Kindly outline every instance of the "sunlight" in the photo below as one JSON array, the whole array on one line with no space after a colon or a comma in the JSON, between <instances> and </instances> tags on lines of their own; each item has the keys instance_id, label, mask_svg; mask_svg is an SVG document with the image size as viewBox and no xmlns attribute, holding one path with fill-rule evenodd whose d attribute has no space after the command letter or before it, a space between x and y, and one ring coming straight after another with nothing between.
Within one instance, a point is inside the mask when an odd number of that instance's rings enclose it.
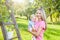
<instances>
[{"instance_id":1,"label":"sunlight","mask_svg":"<svg viewBox=\"0 0 60 40\"><path fill-rule=\"evenodd\" d=\"M15 3L20 3L18 4L26 2L27 0L11 0ZM33 0L28 0L29 2L33 3L35 1Z\"/></svg>"},{"instance_id":2,"label":"sunlight","mask_svg":"<svg viewBox=\"0 0 60 40\"><path fill-rule=\"evenodd\" d=\"M24 3L24 0L13 0L14 3Z\"/></svg>"},{"instance_id":3,"label":"sunlight","mask_svg":"<svg viewBox=\"0 0 60 40\"><path fill-rule=\"evenodd\" d=\"M33 0L29 0L29 2L33 3L35 1Z\"/></svg>"}]
</instances>

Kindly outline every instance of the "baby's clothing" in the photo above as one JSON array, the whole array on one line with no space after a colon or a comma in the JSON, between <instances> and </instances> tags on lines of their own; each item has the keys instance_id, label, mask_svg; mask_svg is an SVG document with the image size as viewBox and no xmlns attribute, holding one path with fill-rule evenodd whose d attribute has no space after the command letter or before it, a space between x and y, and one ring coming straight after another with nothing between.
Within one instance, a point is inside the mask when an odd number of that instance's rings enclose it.
<instances>
[{"instance_id":1,"label":"baby's clothing","mask_svg":"<svg viewBox=\"0 0 60 40\"><path fill-rule=\"evenodd\" d=\"M34 28L34 22L33 21L29 21L28 27L29 31L32 31L32 28ZM32 38L32 40L36 40L34 35Z\"/></svg>"}]
</instances>

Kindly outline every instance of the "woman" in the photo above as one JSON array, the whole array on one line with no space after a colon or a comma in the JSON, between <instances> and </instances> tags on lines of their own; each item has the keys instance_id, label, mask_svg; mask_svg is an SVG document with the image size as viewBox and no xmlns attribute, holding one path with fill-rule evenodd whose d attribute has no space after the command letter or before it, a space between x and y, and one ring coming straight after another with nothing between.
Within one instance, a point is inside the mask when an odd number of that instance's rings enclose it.
<instances>
[{"instance_id":1,"label":"woman","mask_svg":"<svg viewBox=\"0 0 60 40\"><path fill-rule=\"evenodd\" d=\"M38 18L38 22L36 22L34 27L36 28L32 30L37 30L33 32L34 31L28 31L37 38L35 39L38 40L43 40L43 36L44 32L46 29L46 16L44 10L41 8L37 10L36 15Z\"/></svg>"}]
</instances>

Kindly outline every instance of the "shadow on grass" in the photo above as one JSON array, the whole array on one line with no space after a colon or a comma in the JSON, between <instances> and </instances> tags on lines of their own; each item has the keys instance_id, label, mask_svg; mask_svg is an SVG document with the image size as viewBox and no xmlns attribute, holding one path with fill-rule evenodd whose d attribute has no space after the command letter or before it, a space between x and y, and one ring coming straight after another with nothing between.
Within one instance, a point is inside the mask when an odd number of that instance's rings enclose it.
<instances>
[{"instance_id":1,"label":"shadow on grass","mask_svg":"<svg viewBox=\"0 0 60 40\"><path fill-rule=\"evenodd\" d=\"M48 38L46 39L51 38L51 35L56 36L60 36L60 30L57 29L47 28L46 32L43 34Z\"/></svg>"},{"instance_id":2,"label":"shadow on grass","mask_svg":"<svg viewBox=\"0 0 60 40\"><path fill-rule=\"evenodd\" d=\"M46 38L50 38L51 37L47 34L49 33L44 33L44 36L46 36Z\"/></svg>"},{"instance_id":3,"label":"shadow on grass","mask_svg":"<svg viewBox=\"0 0 60 40\"><path fill-rule=\"evenodd\" d=\"M60 22L56 22L54 23L53 23L55 25L60 25ZM52 24L51 22L47 24Z\"/></svg>"},{"instance_id":4,"label":"shadow on grass","mask_svg":"<svg viewBox=\"0 0 60 40\"><path fill-rule=\"evenodd\" d=\"M26 20L28 19L24 18L16 17L16 19Z\"/></svg>"},{"instance_id":5,"label":"shadow on grass","mask_svg":"<svg viewBox=\"0 0 60 40\"><path fill-rule=\"evenodd\" d=\"M56 29L48 28L47 34L48 33L52 35L59 36L60 36L60 30Z\"/></svg>"},{"instance_id":6,"label":"shadow on grass","mask_svg":"<svg viewBox=\"0 0 60 40\"><path fill-rule=\"evenodd\" d=\"M28 25L24 24L22 24L18 23L18 26L21 30L28 31L27 28L28 30Z\"/></svg>"}]
</instances>

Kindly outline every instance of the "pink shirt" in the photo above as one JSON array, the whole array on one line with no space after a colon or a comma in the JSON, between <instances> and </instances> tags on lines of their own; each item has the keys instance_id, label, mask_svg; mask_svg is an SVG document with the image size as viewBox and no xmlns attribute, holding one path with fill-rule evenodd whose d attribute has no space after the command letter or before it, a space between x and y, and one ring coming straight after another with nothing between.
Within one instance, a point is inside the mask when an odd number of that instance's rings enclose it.
<instances>
[{"instance_id":1,"label":"pink shirt","mask_svg":"<svg viewBox=\"0 0 60 40\"><path fill-rule=\"evenodd\" d=\"M42 29L39 36L35 38L37 39L35 40L43 40L43 36L45 27L45 22L43 21L39 21L41 22L36 22L35 24L35 28L37 32L38 30L38 28L41 27Z\"/></svg>"}]
</instances>

